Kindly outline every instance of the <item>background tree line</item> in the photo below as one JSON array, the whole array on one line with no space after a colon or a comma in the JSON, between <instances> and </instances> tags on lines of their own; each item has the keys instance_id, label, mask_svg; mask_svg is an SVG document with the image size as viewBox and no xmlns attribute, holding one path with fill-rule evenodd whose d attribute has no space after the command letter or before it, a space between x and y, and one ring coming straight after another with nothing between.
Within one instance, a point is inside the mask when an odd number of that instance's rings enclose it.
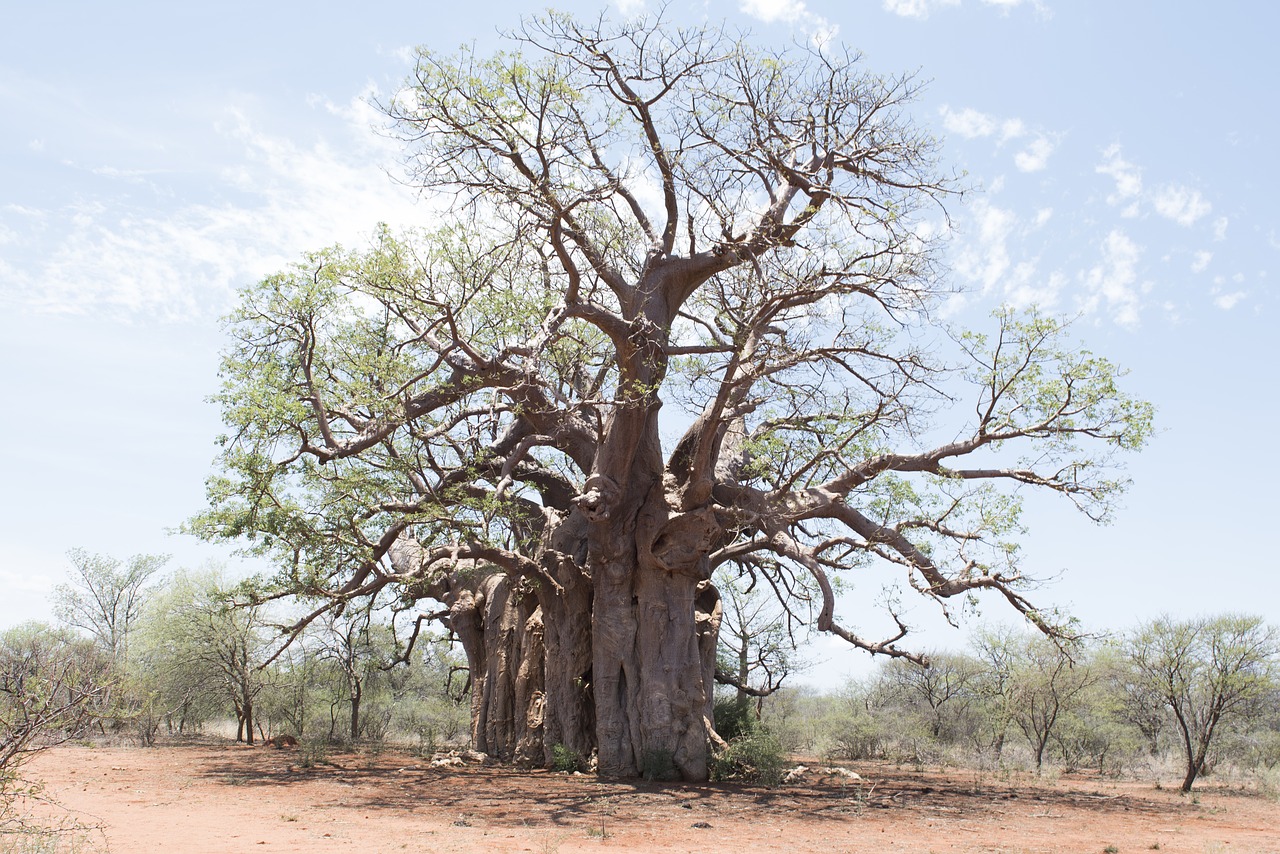
<instances>
[{"instance_id":1,"label":"background tree line","mask_svg":"<svg viewBox=\"0 0 1280 854\"><path fill-rule=\"evenodd\" d=\"M1091 770L1107 774L1163 772L1176 762L1184 790L1222 764L1270 771L1280 765L1280 630L1253 616L1233 614L1184 620L1163 617L1101 639L1065 643L1008 627L980 629L963 650L934 652L927 667L903 658L886 659L873 674L827 694L786 684L803 660L792 616L744 581L724 578L726 611L716 674L720 686L715 721L725 775L778 767L785 752L852 760L886 759L922 765L954 764L983 768ZM79 737L122 737L150 746L160 737L198 735L232 721L236 740L251 743L286 732L313 746L396 740L428 749L472 741L466 667L448 637L416 636L395 623L396 609L372 603L324 614L284 647L280 628L291 615L237 602L233 588L216 569L164 571L166 557L141 555L125 561L73 549L71 580L54 591L56 625L28 623L0 633L0 767L7 792L19 785L17 770L31 752Z\"/></svg>"},{"instance_id":2,"label":"background tree line","mask_svg":"<svg viewBox=\"0 0 1280 854\"><path fill-rule=\"evenodd\" d=\"M983 629L973 635L966 649L932 653L928 668L902 659L884 661L871 676L850 682L839 693L822 695L805 689L781 689L762 703L757 725L770 729L786 750L853 760L884 759L919 765L954 765L977 768L1088 771L1117 776L1181 774L1181 789L1188 792L1197 779L1221 766L1272 773L1280 766L1280 631L1253 615L1227 614L1181 620L1161 617L1106 637L1063 644L1040 635L1004 627Z\"/></svg>"}]
</instances>

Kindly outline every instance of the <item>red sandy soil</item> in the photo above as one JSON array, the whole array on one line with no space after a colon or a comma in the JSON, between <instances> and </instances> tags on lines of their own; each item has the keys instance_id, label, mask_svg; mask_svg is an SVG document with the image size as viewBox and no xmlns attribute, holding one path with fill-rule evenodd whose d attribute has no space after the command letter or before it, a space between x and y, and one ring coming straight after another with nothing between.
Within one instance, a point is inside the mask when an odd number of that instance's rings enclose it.
<instances>
[{"instance_id":1,"label":"red sandy soil","mask_svg":"<svg viewBox=\"0 0 1280 854\"><path fill-rule=\"evenodd\" d=\"M1208 784L1192 798L1152 783L1063 776L1052 781L1010 780L965 771L920 773L872 763L854 764L864 781L846 782L820 765L801 782L775 789L741 785L598 781L594 777L476 765L439 768L409 753L331 754L327 763L305 768L300 750L208 743L147 749L67 747L41 753L26 769L75 821L95 827L93 848L119 852L539 852L625 851L682 852L1010 852L1280 852L1280 803L1249 791Z\"/></svg>"}]
</instances>

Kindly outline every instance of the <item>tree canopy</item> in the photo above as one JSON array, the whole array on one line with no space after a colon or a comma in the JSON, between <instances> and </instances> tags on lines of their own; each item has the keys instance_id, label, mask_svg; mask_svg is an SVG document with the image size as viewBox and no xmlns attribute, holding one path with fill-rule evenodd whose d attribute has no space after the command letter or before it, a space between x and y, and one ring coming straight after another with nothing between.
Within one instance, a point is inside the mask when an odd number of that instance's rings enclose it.
<instances>
[{"instance_id":1,"label":"tree canopy","mask_svg":"<svg viewBox=\"0 0 1280 854\"><path fill-rule=\"evenodd\" d=\"M508 758L549 761L553 745L598 757L603 773L628 774L662 761L687 778L705 778L720 601L711 574L719 567L756 578L798 616L864 650L914 658L903 619L887 638L870 635L837 617L839 579L888 565L918 594L941 603L990 590L1049 632L1055 627L1028 599L1018 551L1020 492L1032 488L1060 493L1103 520L1122 486L1112 454L1140 448L1151 432L1152 407L1120 390L1116 366L1076 346L1052 317L1001 310L987 332L946 331L936 314L944 283L931 234L957 188L938 166L936 142L906 112L919 83L867 71L858 55L833 46L772 51L715 28L679 29L652 15L617 24L550 14L525 21L509 35L512 50L488 56L420 50L406 86L381 106L404 146L407 175L438 205L439 227L399 234L383 227L367 249L326 248L246 289L229 321L219 400L228 430L198 530L210 538L246 538L281 567L259 596L302 596L316 603L308 618L389 588L455 633L468 652L477 748Z\"/></svg>"}]
</instances>

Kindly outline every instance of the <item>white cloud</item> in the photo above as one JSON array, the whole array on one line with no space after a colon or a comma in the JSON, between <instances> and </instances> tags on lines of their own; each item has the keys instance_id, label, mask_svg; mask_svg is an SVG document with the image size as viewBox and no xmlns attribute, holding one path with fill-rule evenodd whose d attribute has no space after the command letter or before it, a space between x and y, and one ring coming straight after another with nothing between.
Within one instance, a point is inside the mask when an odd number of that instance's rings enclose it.
<instances>
[{"instance_id":1,"label":"white cloud","mask_svg":"<svg viewBox=\"0 0 1280 854\"><path fill-rule=\"evenodd\" d=\"M1143 192L1142 169L1123 158L1119 144L1113 144L1103 151L1103 162L1096 167L1095 172L1110 176L1115 182L1114 192L1107 196L1107 202L1114 206L1122 206L1121 215L1127 217L1138 216L1140 202L1149 202L1158 214L1186 227L1193 225L1212 211L1212 205L1198 190L1179 184L1164 184L1152 192ZM1213 225L1215 240L1224 239L1228 222L1227 217L1220 217Z\"/></svg>"},{"instance_id":2,"label":"white cloud","mask_svg":"<svg viewBox=\"0 0 1280 854\"><path fill-rule=\"evenodd\" d=\"M1015 164L1020 171L1027 172L1041 171L1046 167L1049 158L1056 147L1055 143L1046 136L1040 135L1024 150L1015 155Z\"/></svg>"},{"instance_id":3,"label":"white cloud","mask_svg":"<svg viewBox=\"0 0 1280 854\"><path fill-rule=\"evenodd\" d=\"M944 104L940 109L944 129L967 139L995 137L997 148L1012 140L1027 136L1030 132L1025 123L1019 118L1002 119L969 107L958 110ZM1036 131L1035 138L1014 155L1014 164L1021 172L1035 172L1046 168L1049 158L1057 147L1057 142L1051 135Z\"/></svg>"},{"instance_id":4,"label":"white cloud","mask_svg":"<svg viewBox=\"0 0 1280 854\"><path fill-rule=\"evenodd\" d=\"M883 8L887 11L900 16L921 19L927 19L934 9L946 6L958 6L961 0L884 0Z\"/></svg>"},{"instance_id":5,"label":"white cloud","mask_svg":"<svg viewBox=\"0 0 1280 854\"><path fill-rule=\"evenodd\" d=\"M25 258L9 259L11 270L0 285L9 299L39 311L150 316L173 319L225 313L235 289L294 261L302 252L338 242L360 242L382 220L394 225L421 222L428 214L410 191L389 179L384 168L395 164L384 148L392 143L371 134L361 106L330 110L343 119L339 131L352 137L303 146L290 139L263 134L244 116L233 112L218 132L239 144L239 157L207 177L214 195L231 200L159 210L135 208L129 192L85 200L20 221L7 218L18 234Z\"/></svg>"},{"instance_id":6,"label":"white cloud","mask_svg":"<svg viewBox=\"0 0 1280 854\"><path fill-rule=\"evenodd\" d=\"M883 0L883 8L887 11L900 16L926 20L934 10L944 7L960 5L960 0ZM1041 0L981 0L983 6L997 6L1004 15L1013 9L1026 3L1042 15L1047 15L1049 11L1048 5Z\"/></svg>"},{"instance_id":7,"label":"white cloud","mask_svg":"<svg viewBox=\"0 0 1280 854\"><path fill-rule=\"evenodd\" d=\"M1057 304L1061 292L1067 283L1067 277L1059 272L1051 272L1046 279L1039 271L1037 263L1028 261L1017 264L1005 289L1004 302L1016 308L1028 308L1033 306L1048 309Z\"/></svg>"},{"instance_id":8,"label":"white cloud","mask_svg":"<svg viewBox=\"0 0 1280 854\"><path fill-rule=\"evenodd\" d=\"M955 271L965 278L979 285L983 292L989 292L998 286L1011 265L1008 242L1017 221L1012 211L994 206L985 200L979 199L971 205L962 227L965 234L955 265Z\"/></svg>"},{"instance_id":9,"label":"white cloud","mask_svg":"<svg viewBox=\"0 0 1280 854\"><path fill-rule=\"evenodd\" d=\"M943 120L943 125L946 130L969 139L984 137L994 134L998 126L998 122L991 116L971 108L955 111L945 104L940 110Z\"/></svg>"},{"instance_id":10,"label":"white cloud","mask_svg":"<svg viewBox=\"0 0 1280 854\"><path fill-rule=\"evenodd\" d=\"M1151 199L1157 213L1185 227L1189 227L1197 221L1210 213L1212 206L1197 190L1181 185L1165 185L1158 189Z\"/></svg>"},{"instance_id":11,"label":"white cloud","mask_svg":"<svg viewBox=\"0 0 1280 854\"><path fill-rule=\"evenodd\" d=\"M1110 232L1102 244L1102 262L1084 274L1084 283L1090 294L1082 301L1082 309L1086 312L1107 310L1115 323L1126 326L1138 325L1141 296L1149 290L1149 285L1138 285L1137 265L1142 249L1118 229Z\"/></svg>"},{"instance_id":12,"label":"white cloud","mask_svg":"<svg viewBox=\"0 0 1280 854\"><path fill-rule=\"evenodd\" d=\"M822 49L834 39L838 33L838 26L832 23L825 18L810 11L803 0L742 0L739 7L742 12L767 24L783 22L804 27L810 31L812 40L818 49ZM643 2L641 0L623 0L629 3Z\"/></svg>"},{"instance_id":13,"label":"white cloud","mask_svg":"<svg viewBox=\"0 0 1280 854\"><path fill-rule=\"evenodd\" d=\"M620 12L625 16L631 17L645 10L645 0L617 0L616 4Z\"/></svg>"},{"instance_id":14,"label":"white cloud","mask_svg":"<svg viewBox=\"0 0 1280 854\"><path fill-rule=\"evenodd\" d=\"M1049 15L1049 7L1041 0L982 0L983 5L995 6L1000 8L1002 14L1008 14L1011 10L1025 4L1031 6L1036 12L1042 15Z\"/></svg>"},{"instance_id":15,"label":"white cloud","mask_svg":"<svg viewBox=\"0 0 1280 854\"><path fill-rule=\"evenodd\" d=\"M1207 268L1213 257L1213 253L1204 250L1195 252L1191 266L1191 270L1197 273L1202 272Z\"/></svg>"},{"instance_id":16,"label":"white cloud","mask_svg":"<svg viewBox=\"0 0 1280 854\"><path fill-rule=\"evenodd\" d=\"M1095 168L1095 172L1113 177L1115 184L1115 192L1107 197L1108 204L1116 205L1135 202L1142 189L1141 170L1133 164L1123 159L1120 146L1114 143L1103 152L1104 162ZM1127 215L1137 214L1135 209L1132 214Z\"/></svg>"},{"instance_id":17,"label":"white cloud","mask_svg":"<svg viewBox=\"0 0 1280 854\"><path fill-rule=\"evenodd\" d=\"M1005 120L1000 124L1000 137L999 142L1002 144L1011 139L1018 138L1026 134L1027 131L1024 123L1021 119L1014 118Z\"/></svg>"},{"instance_id":18,"label":"white cloud","mask_svg":"<svg viewBox=\"0 0 1280 854\"><path fill-rule=\"evenodd\" d=\"M1229 311L1249 295L1247 291L1238 289L1229 292L1224 290L1227 280L1225 276L1219 275L1214 277L1210 295L1215 306L1225 311ZM1236 272L1231 278L1231 282L1238 285L1245 281L1245 275Z\"/></svg>"},{"instance_id":19,"label":"white cloud","mask_svg":"<svg viewBox=\"0 0 1280 854\"><path fill-rule=\"evenodd\" d=\"M1037 211L1034 221L1034 227L1039 228L1046 224L1051 218L1053 215L1053 208L1044 208Z\"/></svg>"},{"instance_id":20,"label":"white cloud","mask_svg":"<svg viewBox=\"0 0 1280 854\"><path fill-rule=\"evenodd\" d=\"M1038 305L1047 307L1055 304L1066 278L1058 274L1044 275L1039 271L1037 259L1025 259L1014 262L1010 245L1027 230L1012 210L1000 208L980 198L968 208L960 229L954 268L957 273L978 287L982 294L996 294L1001 301L1019 306Z\"/></svg>"},{"instance_id":21,"label":"white cloud","mask_svg":"<svg viewBox=\"0 0 1280 854\"><path fill-rule=\"evenodd\" d=\"M803 0L743 0L740 7L741 11L766 23L773 23L779 21L794 23L802 19L807 13L806 6Z\"/></svg>"},{"instance_id":22,"label":"white cloud","mask_svg":"<svg viewBox=\"0 0 1280 854\"><path fill-rule=\"evenodd\" d=\"M1009 140L1023 136L1026 132L1025 124L1018 118L1002 120L972 108L965 108L961 110L954 110L948 105L943 105L939 111L943 118L943 125L946 130L969 139L982 138L998 134L998 144L1003 144Z\"/></svg>"}]
</instances>

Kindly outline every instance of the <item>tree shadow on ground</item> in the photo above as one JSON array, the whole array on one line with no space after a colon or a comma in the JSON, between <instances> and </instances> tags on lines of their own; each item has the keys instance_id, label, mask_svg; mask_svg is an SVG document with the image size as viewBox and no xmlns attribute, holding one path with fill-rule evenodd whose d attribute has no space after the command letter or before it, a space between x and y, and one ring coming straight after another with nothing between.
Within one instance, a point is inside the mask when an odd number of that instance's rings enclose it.
<instances>
[{"instance_id":1,"label":"tree shadow on ground","mask_svg":"<svg viewBox=\"0 0 1280 854\"><path fill-rule=\"evenodd\" d=\"M1193 802L1159 802L1131 792L1098 792L1098 780L1062 778L1053 783L1030 780L993 781L971 772L925 772L862 762L856 767L865 779L855 782L835 774L816 772L797 784L774 788L738 783L693 784L611 780L495 765L475 765L435 768L419 757L390 751L378 754L332 753L322 762L307 766L301 751L238 747L217 752L200 771L200 775L230 786L321 786L322 794L315 807L353 807L370 811L454 813L462 826L569 828L648 819L671 821L673 816L688 815L691 823L712 818L737 821L784 819L846 821L852 816L874 816L885 811L933 816L998 817L1009 812L1051 814L1086 809L1092 812L1168 815L1199 809Z\"/></svg>"}]
</instances>

